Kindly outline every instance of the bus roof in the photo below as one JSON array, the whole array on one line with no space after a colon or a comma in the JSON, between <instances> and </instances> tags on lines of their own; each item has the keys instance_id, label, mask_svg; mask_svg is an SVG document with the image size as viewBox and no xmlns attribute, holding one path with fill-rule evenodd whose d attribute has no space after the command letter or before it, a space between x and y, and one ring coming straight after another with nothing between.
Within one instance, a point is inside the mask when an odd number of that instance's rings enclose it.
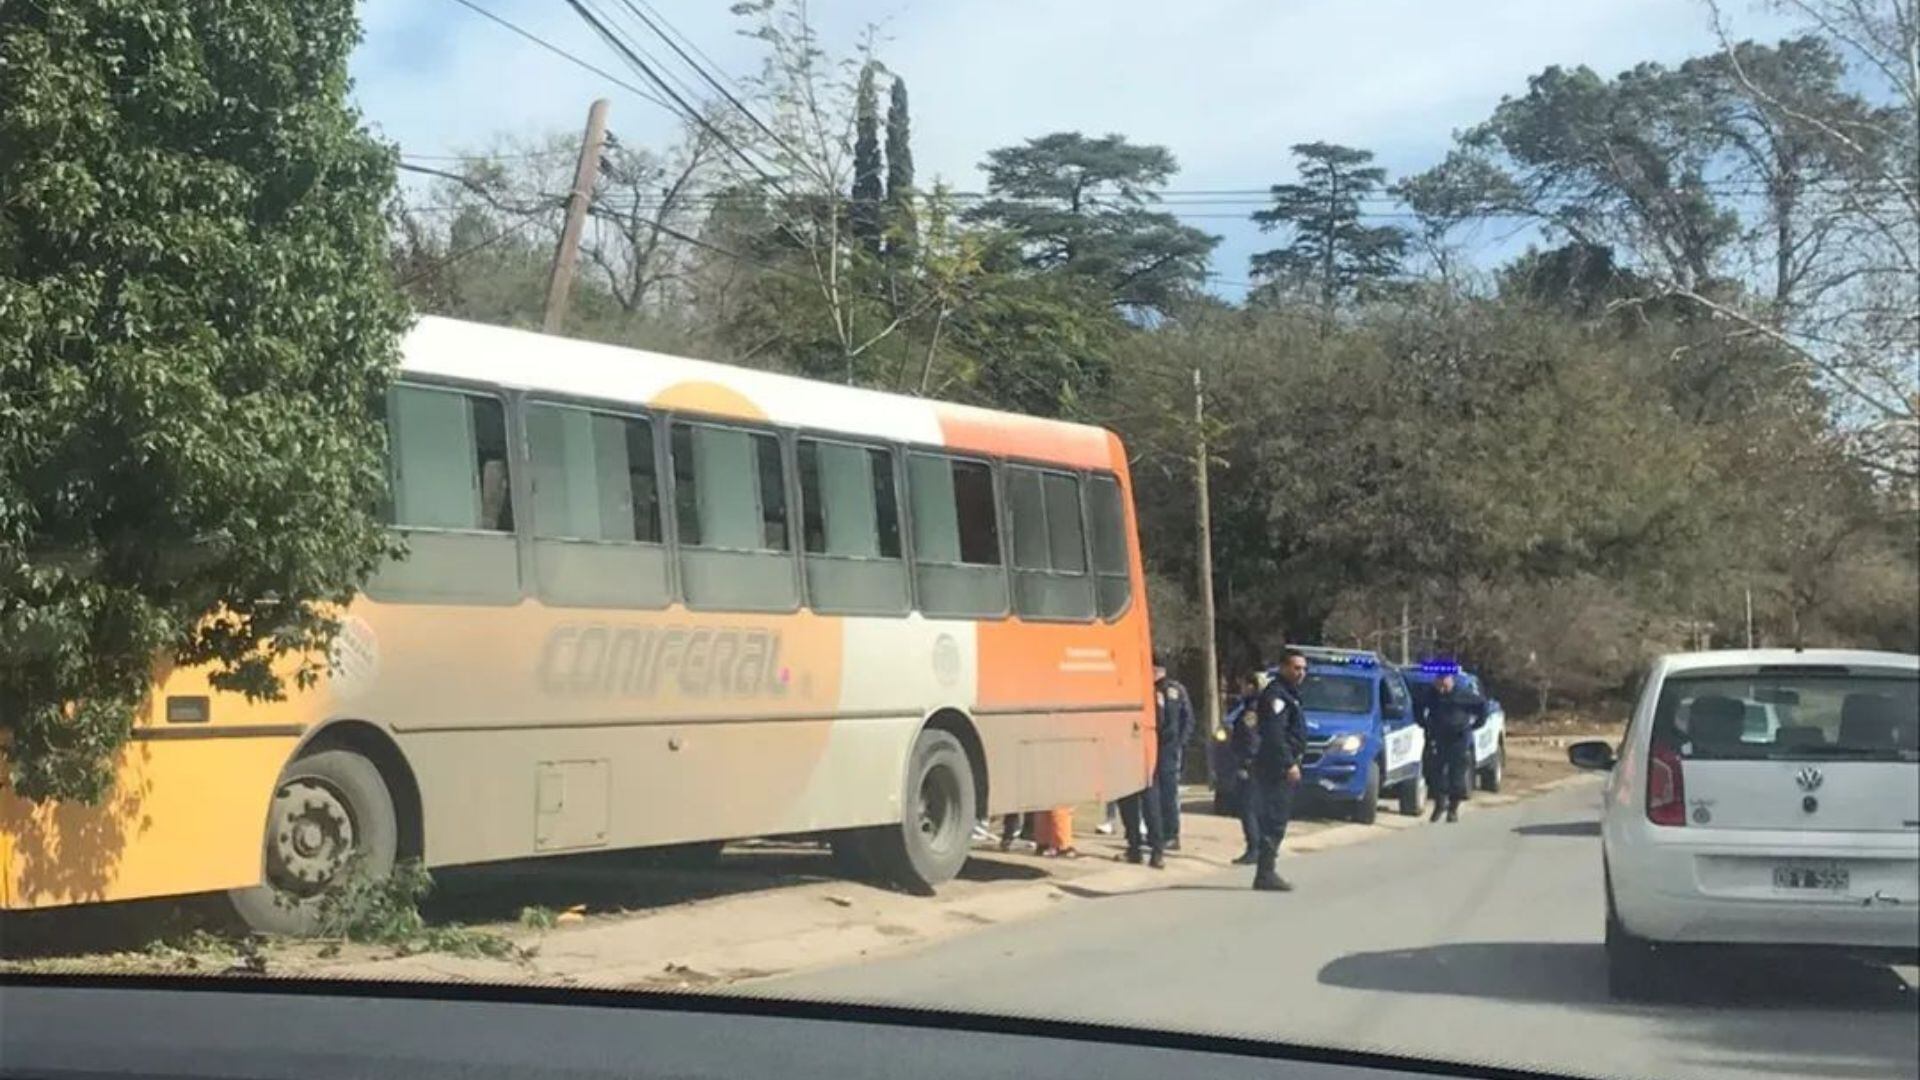
<instances>
[{"instance_id":1,"label":"bus roof","mask_svg":"<svg viewBox=\"0 0 1920 1080\"><path fill-rule=\"evenodd\" d=\"M1125 459L1116 436L1100 428L834 384L729 365L489 325L431 316L421 318L404 341L402 373L460 379L516 389L692 412L984 454L1035 459L1074 467L1116 469Z\"/></svg>"}]
</instances>

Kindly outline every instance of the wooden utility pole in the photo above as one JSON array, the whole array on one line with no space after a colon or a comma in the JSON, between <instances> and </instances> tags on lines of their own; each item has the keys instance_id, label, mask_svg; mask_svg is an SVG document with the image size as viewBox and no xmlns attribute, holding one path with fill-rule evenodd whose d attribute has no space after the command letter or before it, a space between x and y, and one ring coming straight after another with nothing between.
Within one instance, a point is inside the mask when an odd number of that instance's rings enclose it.
<instances>
[{"instance_id":1,"label":"wooden utility pole","mask_svg":"<svg viewBox=\"0 0 1920 1080\"><path fill-rule=\"evenodd\" d=\"M1201 371L1195 367L1193 374L1196 451L1195 463L1198 512L1199 566L1199 585L1203 630L1203 649L1206 673L1209 684L1206 689L1206 732L1209 740L1221 724L1219 679L1211 540L1208 452L1204 426L1204 399Z\"/></svg>"},{"instance_id":2,"label":"wooden utility pole","mask_svg":"<svg viewBox=\"0 0 1920 1080\"><path fill-rule=\"evenodd\" d=\"M1410 629L1409 606L1407 601L1403 600L1399 631L1399 661L1402 666L1410 665Z\"/></svg>"},{"instance_id":3,"label":"wooden utility pole","mask_svg":"<svg viewBox=\"0 0 1920 1080\"><path fill-rule=\"evenodd\" d=\"M551 270L543 322L543 331L550 334L560 333L564 323L577 260L579 243L598 171L604 140L609 101L599 98L592 103L579 156L573 188L568 198L565 221Z\"/></svg>"}]
</instances>

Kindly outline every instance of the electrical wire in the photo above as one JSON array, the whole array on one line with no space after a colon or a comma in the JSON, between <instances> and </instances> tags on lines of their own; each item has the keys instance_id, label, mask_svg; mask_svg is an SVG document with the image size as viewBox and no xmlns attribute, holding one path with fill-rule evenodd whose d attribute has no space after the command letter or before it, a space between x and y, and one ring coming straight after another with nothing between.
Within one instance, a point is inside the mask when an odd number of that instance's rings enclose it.
<instances>
[{"instance_id":1,"label":"electrical wire","mask_svg":"<svg viewBox=\"0 0 1920 1080\"><path fill-rule=\"evenodd\" d=\"M643 99L665 107L665 103L655 95L557 46L488 10L471 0L452 0L457 4L509 30L527 40L581 68L590 72L630 92Z\"/></svg>"}]
</instances>

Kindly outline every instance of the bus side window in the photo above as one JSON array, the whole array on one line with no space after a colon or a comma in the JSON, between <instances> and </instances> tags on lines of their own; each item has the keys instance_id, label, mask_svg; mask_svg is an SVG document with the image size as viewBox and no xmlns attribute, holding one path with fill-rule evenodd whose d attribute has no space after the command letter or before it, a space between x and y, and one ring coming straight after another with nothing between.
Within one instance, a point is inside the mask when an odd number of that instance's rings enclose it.
<instances>
[{"instance_id":1,"label":"bus side window","mask_svg":"<svg viewBox=\"0 0 1920 1080\"><path fill-rule=\"evenodd\" d=\"M784 464L779 440L771 433L675 420L669 430L682 584L689 607L711 610L792 611L799 606L799 592L791 553Z\"/></svg>"},{"instance_id":2,"label":"bus side window","mask_svg":"<svg viewBox=\"0 0 1920 1080\"><path fill-rule=\"evenodd\" d=\"M1011 465L1006 469L1010 523L1013 537L1015 610L1023 617L1053 620L1093 620L1096 608L1094 582L1087 565L1079 478L1074 475Z\"/></svg>"},{"instance_id":3,"label":"bus side window","mask_svg":"<svg viewBox=\"0 0 1920 1080\"><path fill-rule=\"evenodd\" d=\"M809 603L815 610L841 614L905 614L909 606L907 571L902 555L893 453L882 448L806 438L796 440Z\"/></svg>"},{"instance_id":4,"label":"bus side window","mask_svg":"<svg viewBox=\"0 0 1920 1080\"><path fill-rule=\"evenodd\" d=\"M534 549L541 599L563 605L658 608L670 602L668 555L664 542L652 423L648 419L538 402L527 407L525 414L533 496Z\"/></svg>"},{"instance_id":5,"label":"bus side window","mask_svg":"<svg viewBox=\"0 0 1920 1080\"><path fill-rule=\"evenodd\" d=\"M1086 490L1087 516L1091 542L1093 570L1096 576L1098 611L1101 618L1110 621L1119 618L1131 604L1131 586L1127 521L1121 488L1116 477L1095 473L1089 479Z\"/></svg>"},{"instance_id":6,"label":"bus side window","mask_svg":"<svg viewBox=\"0 0 1920 1080\"><path fill-rule=\"evenodd\" d=\"M381 600L489 603L517 601L521 593L504 403L496 397L413 385L397 385L390 391L387 403L389 434L392 525L407 537L409 556L384 566L368 584L368 594Z\"/></svg>"},{"instance_id":7,"label":"bus side window","mask_svg":"<svg viewBox=\"0 0 1920 1080\"><path fill-rule=\"evenodd\" d=\"M1001 618L1008 612L1007 580L1002 566L992 468L984 461L917 452L908 454L909 508L914 559L914 574L921 612L934 617Z\"/></svg>"}]
</instances>

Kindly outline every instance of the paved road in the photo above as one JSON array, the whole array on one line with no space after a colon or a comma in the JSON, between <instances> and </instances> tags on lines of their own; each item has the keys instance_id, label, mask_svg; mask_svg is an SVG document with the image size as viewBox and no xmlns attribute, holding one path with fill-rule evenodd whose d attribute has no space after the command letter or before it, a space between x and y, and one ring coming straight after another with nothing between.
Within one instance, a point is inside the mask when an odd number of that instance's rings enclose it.
<instances>
[{"instance_id":1,"label":"paved road","mask_svg":"<svg viewBox=\"0 0 1920 1080\"><path fill-rule=\"evenodd\" d=\"M1000 926L891 959L758 984L761 993L928 1005L1261 1036L1293 1041L1610 1076L1706 1077L1739 1075L1877 1077L1920 1075L1920 1035L1914 990L1892 970L1843 962L1819 965L1717 961L1694 970L1680 1005L1616 1005L1605 994L1596 786L1583 784L1511 806L1468 813L1459 825L1417 828L1365 843L1282 861L1299 891L1281 896L1246 890L1247 875L1226 873L1145 893L1092 897L1044 918Z\"/></svg>"}]
</instances>

